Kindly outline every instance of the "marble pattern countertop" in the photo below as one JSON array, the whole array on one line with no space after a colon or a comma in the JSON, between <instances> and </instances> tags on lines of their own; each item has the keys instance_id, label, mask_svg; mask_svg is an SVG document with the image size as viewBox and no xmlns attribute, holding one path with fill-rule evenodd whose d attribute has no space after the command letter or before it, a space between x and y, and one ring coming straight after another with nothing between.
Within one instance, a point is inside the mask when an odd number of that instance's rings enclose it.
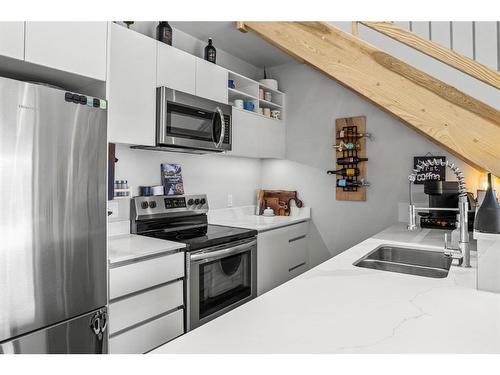
<instances>
[{"instance_id":1,"label":"marble pattern countertop","mask_svg":"<svg viewBox=\"0 0 500 375\"><path fill-rule=\"evenodd\" d=\"M110 265L122 262L134 260L148 256L159 254L161 253L185 248L186 244L176 242L158 239L132 234L123 234L119 235L108 237L108 261Z\"/></svg>"},{"instance_id":2,"label":"marble pattern countertop","mask_svg":"<svg viewBox=\"0 0 500 375\"><path fill-rule=\"evenodd\" d=\"M476 287L476 252L473 252L473 268L468 269L452 266L448 278L436 279L354 267L353 263L379 245L388 243L432 248L442 252L442 231L426 230L408 233L403 225L398 224L364 241L279 287L155 350L151 353L500 353L500 294L478 291Z\"/></svg>"},{"instance_id":3,"label":"marble pattern countertop","mask_svg":"<svg viewBox=\"0 0 500 375\"><path fill-rule=\"evenodd\" d=\"M240 207L212 210L208 212L208 220L210 224L223 225L256 230L261 232L278 228L309 220L311 219L311 212L309 207L305 207L299 208L295 207L291 207L290 211L290 216L276 216L268 217L255 215L255 206L243 206Z\"/></svg>"}]
</instances>

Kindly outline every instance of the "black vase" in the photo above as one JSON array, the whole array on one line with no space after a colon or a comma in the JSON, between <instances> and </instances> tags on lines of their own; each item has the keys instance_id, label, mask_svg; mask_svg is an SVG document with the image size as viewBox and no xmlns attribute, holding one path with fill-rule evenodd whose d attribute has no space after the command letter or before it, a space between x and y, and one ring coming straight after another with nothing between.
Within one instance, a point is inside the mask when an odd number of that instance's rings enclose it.
<instances>
[{"instance_id":1,"label":"black vase","mask_svg":"<svg viewBox=\"0 0 500 375\"><path fill-rule=\"evenodd\" d=\"M492 177L491 172L488 175L488 188L485 195L484 199L476 215L474 229L480 232L489 233L500 234L500 207L498 203L493 190Z\"/></svg>"}]
</instances>

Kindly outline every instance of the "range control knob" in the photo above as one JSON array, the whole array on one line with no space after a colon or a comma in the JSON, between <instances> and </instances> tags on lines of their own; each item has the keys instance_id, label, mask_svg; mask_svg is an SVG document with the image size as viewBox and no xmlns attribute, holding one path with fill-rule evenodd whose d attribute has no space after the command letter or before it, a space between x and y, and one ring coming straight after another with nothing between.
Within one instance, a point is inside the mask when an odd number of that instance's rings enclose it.
<instances>
[{"instance_id":1,"label":"range control knob","mask_svg":"<svg viewBox=\"0 0 500 375\"><path fill-rule=\"evenodd\" d=\"M194 201L193 199L189 199L187 203L189 205L193 205Z\"/></svg>"},{"instance_id":2,"label":"range control knob","mask_svg":"<svg viewBox=\"0 0 500 375\"><path fill-rule=\"evenodd\" d=\"M195 205L199 205L200 204L200 200L199 199L195 199L194 203Z\"/></svg>"},{"instance_id":3,"label":"range control knob","mask_svg":"<svg viewBox=\"0 0 500 375\"><path fill-rule=\"evenodd\" d=\"M157 206L155 201L151 201L150 203L149 201L149 207L153 209L154 208Z\"/></svg>"},{"instance_id":4,"label":"range control knob","mask_svg":"<svg viewBox=\"0 0 500 375\"><path fill-rule=\"evenodd\" d=\"M202 198L200 201L200 204L203 205L206 203L206 199Z\"/></svg>"},{"instance_id":5,"label":"range control knob","mask_svg":"<svg viewBox=\"0 0 500 375\"><path fill-rule=\"evenodd\" d=\"M143 201L141 204L141 208L143 209L147 209L148 207L148 203L147 201Z\"/></svg>"}]
</instances>

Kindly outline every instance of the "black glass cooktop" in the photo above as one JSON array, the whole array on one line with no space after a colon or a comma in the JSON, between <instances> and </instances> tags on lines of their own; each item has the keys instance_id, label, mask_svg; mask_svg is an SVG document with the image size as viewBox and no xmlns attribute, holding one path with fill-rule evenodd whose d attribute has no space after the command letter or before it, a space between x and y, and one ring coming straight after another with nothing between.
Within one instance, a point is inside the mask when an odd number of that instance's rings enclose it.
<instances>
[{"instance_id":1,"label":"black glass cooktop","mask_svg":"<svg viewBox=\"0 0 500 375\"><path fill-rule=\"evenodd\" d=\"M173 241L187 244L187 250L191 251L248 238L252 237L257 235L257 230L248 229L208 224L192 228L185 228L181 230L159 230L141 234L151 237Z\"/></svg>"}]
</instances>

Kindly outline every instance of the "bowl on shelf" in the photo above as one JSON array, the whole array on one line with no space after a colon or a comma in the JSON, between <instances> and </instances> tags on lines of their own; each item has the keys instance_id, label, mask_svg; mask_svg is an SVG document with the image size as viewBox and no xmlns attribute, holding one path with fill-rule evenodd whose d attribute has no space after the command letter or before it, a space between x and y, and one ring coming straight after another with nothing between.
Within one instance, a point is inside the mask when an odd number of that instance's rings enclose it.
<instances>
[{"instance_id":1,"label":"bowl on shelf","mask_svg":"<svg viewBox=\"0 0 500 375\"><path fill-rule=\"evenodd\" d=\"M274 79L262 79L258 81L263 85L275 90L278 90L278 81Z\"/></svg>"}]
</instances>

